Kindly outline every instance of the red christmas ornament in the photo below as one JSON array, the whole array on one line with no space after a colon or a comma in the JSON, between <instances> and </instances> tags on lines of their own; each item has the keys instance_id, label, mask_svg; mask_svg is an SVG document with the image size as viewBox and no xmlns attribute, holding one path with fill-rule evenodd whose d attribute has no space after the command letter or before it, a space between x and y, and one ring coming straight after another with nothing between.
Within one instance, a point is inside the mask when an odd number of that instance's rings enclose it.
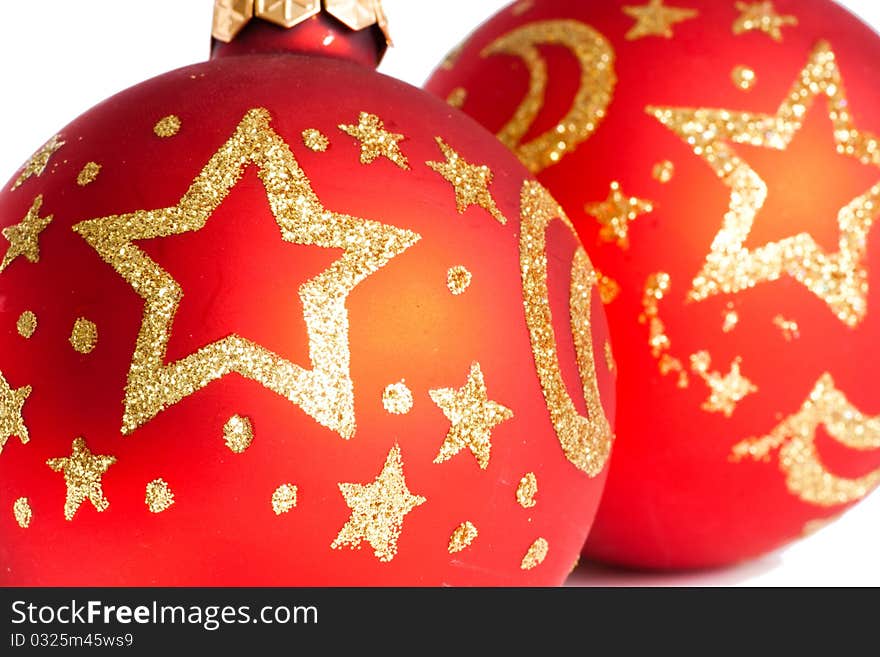
<instances>
[{"instance_id":1,"label":"red christmas ornament","mask_svg":"<svg viewBox=\"0 0 880 657\"><path fill-rule=\"evenodd\" d=\"M575 561L598 504L610 447L614 386L606 326L591 265L561 210L508 151L487 133L425 93L343 59L369 60L364 39L310 50L318 21L343 29L323 13L289 32L253 20L240 34L252 55L216 46L214 61L168 73L111 98L61 129L0 192L3 258L0 268L0 508L0 583L6 585L550 585L561 583ZM272 51L286 38L299 53L260 54L254 31L276 30Z\"/></svg>"},{"instance_id":2,"label":"red christmas ornament","mask_svg":"<svg viewBox=\"0 0 880 657\"><path fill-rule=\"evenodd\" d=\"M634 0L597 2L525 0L505 9L474 34L434 76L427 86L499 134L568 211L604 281L607 310L620 365L617 445L606 491L586 550L588 555L630 566L684 568L724 564L760 554L807 533L869 493L880 480L880 396L868 378L880 365L874 345L880 332L880 263L872 225L880 212L880 92L878 35L828 0L756 2L693 0Z\"/></svg>"}]
</instances>

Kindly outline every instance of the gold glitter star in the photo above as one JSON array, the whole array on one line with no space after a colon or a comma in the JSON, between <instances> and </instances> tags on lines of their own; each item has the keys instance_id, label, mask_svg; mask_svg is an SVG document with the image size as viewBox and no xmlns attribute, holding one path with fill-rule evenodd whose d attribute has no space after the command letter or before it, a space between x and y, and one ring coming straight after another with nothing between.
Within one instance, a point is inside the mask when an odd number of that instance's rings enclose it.
<instances>
[{"instance_id":1,"label":"gold glitter star","mask_svg":"<svg viewBox=\"0 0 880 657\"><path fill-rule=\"evenodd\" d=\"M383 121L376 115L365 112L361 112L359 116L359 123L355 125L340 124L337 128L358 140L361 145L360 162L368 165L380 157L385 157L404 170L409 170L408 160L400 151L399 142L405 139L405 135L389 132L385 130Z\"/></svg>"},{"instance_id":2,"label":"gold glitter star","mask_svg":"<svg viewBox=\"0 0 880 657\"><path fill-rule=\"evenodd\" d=\"M383 562L389 562L396 556L398 549L397 545L405 516L415 508L426 502L426 498L410 493L403 472L403 464L399 446L395 445L389 452L382 470L372 484L339 483L338 485L347 505L352 511L350 519L343 527L331 545L334 550L346 545L358 549L364 540L371 546L377 559Z\"/></svg>"},{"instance_id":3,"label":"gold glitter star","mask_svg":"<svg viewBox=\"0 0 880 657\"><path fill-rule=\"evenodd\" d=\"M36 152L35 152L24 166L21 173L12 186L12 190L16 189L32 176L41 176L53 154L66 143L60 139L60 135L55 135L43 146Z\"/></svg>"},{"instance_id":4,"label":"gold glitter star","mask_svg":"<svg viewBox=\"0 0 880 657\"><path fill-rule=\"evenodd\" d=\"M486 469L489 463L491 448L491 430L500 423L513 417L513 411L498 403L489 400L480 365L476 362L471 365L468 379L464 386L457 390L449 388L430 390L429 395L450 421L451 425L434 463L441 463L468 447L477 460L480 469Z\"/></svg>"},{"instance_id":5,"label":"gold glitter star","mask_svg":"<svg viewBox=\"0 0 880 657\"><path fill-rule=\"evenodd\" d=\"M672 25L686 20L695 18L698 14L697 10L686 8L670 7L664 6L663 0L650 0L647 4L639 6L624 6L621 11L638 22L628 31L625 37L628 40L636 40L648 36L661 36L668 39L673 37Z\"/></svg>"},{"instance_id":6,"label":"gold glitter star","mask_svg":"<svg viewBox=\"0 0 880 657\"><path fill-rule=\"evenodd\" d=\"M723 376L717 371L710 372L711 360L710 354L704 350L691 355L691 367L694 373L704 380L710 390L710 397L700 406L707 412L723 413L725 417L730 417L735 410L738 403L748 395L757 392L758 388L747 378L741 375L740 368L741 358L733 360L729 373Z\"/></svg>"},{"instance_id":7,"label":"gold glitter star","mask_svg":"<svg viewBox=\"0 0 880 657\"><path fill-rule=\"evenodd\" d=\"M89 500L98 512L105 511L110 504L104 496L102 488L102 476L117 459L108 455L95 455L91 453L83 437L77 437L72 444L72 452L70 457L57 458L49 459L46 463L55 472L63 472L67 488L66 499L64 507L65 518L70 522L82 503Z\"/></svg>"},{"instance_id":8,"label":"gold glitter star","mask_svg":"<svg viewBox=\"0 0 880 657\"><path fill-rule=\"evenodd\" d=\"M507 218L499 211L488 187L494 177L488 166L470 164L438 136L436 140L446 159L446 162L427 161L427 165L442 176L453 185L455 191L458 214L463 214L471 205L476 205L485 209L502 225L507 224Z\"/></svg>"},{"instance_id":9,"label":"gold glitter star","mask_svg":"<svg viewBox=\"0 0 880 657\"><path fill-rule=\"evenodd\" d=\"M771 115L716 109L648 107L647 111L689 144L697 155L703 158L731 191L729 208L703 268L694 279L689 297L696 302L719 293L733 293L788 275L801 283L826 303L840 320L851 327L857 325L866 315L868 283L865 261L867 236L873 222L880 213L880 181L840 210L837 217L840 233L838 252L826 254L809 233L802 233L750 250L744 247L755 219L767 197L767 185L753 169L737 155L728 142L741 143L784 151L800 129L805 115L818 95L826 95L838 152L880 169L880 142L874 135L857 129L853 122L834 54L827 42L819 42L776 114Z\"/></svg>"},{"instance_id":10,"label":"gold glitter star","mask_svg":"<svg viewBox=\"0 0 880 657\"><path fill-rule=\"evenodd\" d=\"M584 210L590 215L596 218L601 226L599 234L600 239L607 242L616 241L621 248L627 248L629 244L628 235L629 224L639 216L653 211L653 205L651 201L625 195L621 190L619 183L615 181L610 184L609 195L605 201L587 204Z\"/></svg>"},{"instance_id":11,"label":"gold glitter star","mask_svg":"<svg viewBox=\"0 0 880 657\"><path fill-rule=\"evenodd\" d=\"M765 33L777 42L782 40L781 27L788 25L795 26L798 22L795 16L789 15L782 16L776 13L773 2L769 1L752 2L736 2L736 9L742 13L733 24L733 33L737 35L750 31L759 30Z\"/></svg>"},{"instance_id":12,"label":"gold glitter star","mask_svg":"<svg viewBox=\"0 0 880 657\"><path fill-rule=\"evenodd\" d=\"M42 195L37 195L26 215L19 224L6 227L2 230L2 234L10 244L0 266L0 274L19 256L24 256L30 263L37 263L40 257L39 238L44 229L51 223L54 216L40 217L39 213L43 200Z\"/></svg>"},{"instance_id":13,"label":"gold glitter star","mask_svg":"<svg viewBox=\"0 0 880 657\"><path fill-rule=\"evenodd\" d=\"M176 206L92 219L72 227L145 299L144 317L132 359L126 388L122 433L129 434L162 411L222 377L235 373L259 383L303 410L316 421L347 439L355 433L353 384L350 375L347 297L357 285L421 239L418 234L382 223L330 211L324 207L285 141L271 129L269 111L260 108L248 111L232 136L212 157ZM290 243L342 249L344 254L327 269L298 288L309 340L311 371L301 367L234 333L179 360L165 365L166 351L182 290L172 277L133 242L201 230L250 164L256 165L283 241Z\"/></svg>"},{"instance_id":14,"label":"gold glitter star","mask_svg":"<svg viewBox=\"0 0 880 657\"><path fill-rule=\"evenodd\" d=\"M15 389L11 388L2 372L0 372L0 453L10 437L17 436L23 445L29 441L29 433L22 416L23 405L33 390L30 385Z\"/></svg>"}]
</instances>

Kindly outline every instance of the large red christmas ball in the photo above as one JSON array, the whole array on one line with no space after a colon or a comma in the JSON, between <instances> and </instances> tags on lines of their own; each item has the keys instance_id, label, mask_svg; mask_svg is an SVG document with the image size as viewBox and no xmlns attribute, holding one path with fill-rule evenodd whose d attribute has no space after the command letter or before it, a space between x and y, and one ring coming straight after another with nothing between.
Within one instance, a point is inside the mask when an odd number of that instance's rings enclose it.
<instances>
[{"instance_id":1,"label":"large red christmas ball","mask_svg":"<svg viewBox=\"0 0 880 657\"><path fill-rule=\"evenodd\" d=\"M105 101L58 132L12 179L0 194L3 258L0 268L0 528L0 584L18 585L553 585L561 583L576 560L598 504L610 448L614 395L613 363L593 270L568 220L548 194L493 136L427 94L342 59L288 54L232 55L163 75Z\"/></svg>"},{"instance_id":2,"label":"large red christmas ball","mask_svg":"<svg viewBox=\"0 0 880 657\"><path fill-rule=\"evenodd\" d=\"M587 548L588 555L631 566L674 568L712 566L754 556L801 536L868 494L880 480L880 392L868 381L880 365L880 253L873 224L880 213L880 38L833 2L814 0L744 2L705 0L524 0L504 10L473 35L427 86L499 134L568 211L605 283L607 308L620 368L616 450L608 484Z\"/></svg>"}]
</instances>

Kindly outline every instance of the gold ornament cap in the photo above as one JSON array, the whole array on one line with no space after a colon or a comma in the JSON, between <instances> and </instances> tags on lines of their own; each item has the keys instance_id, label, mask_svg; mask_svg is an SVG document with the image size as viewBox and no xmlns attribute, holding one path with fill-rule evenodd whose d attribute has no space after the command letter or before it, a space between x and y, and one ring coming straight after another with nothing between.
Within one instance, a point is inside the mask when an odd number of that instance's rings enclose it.
<instances>
[{"instance_id":1,"label":"gold ornament cap","mask_svg":"<svg viewBox=\"0 0 880 657\"><path fill-rule=\"evenodd\" d=\"M387 44L392 45L387 19L382 6L382 0L215 0L212 34L216 40L229 44L252 19L261 19L288 29L296 26L317 15L323 11L353 30L358 31L377 25L385 37Z\"/></svg>"}]
</instances>

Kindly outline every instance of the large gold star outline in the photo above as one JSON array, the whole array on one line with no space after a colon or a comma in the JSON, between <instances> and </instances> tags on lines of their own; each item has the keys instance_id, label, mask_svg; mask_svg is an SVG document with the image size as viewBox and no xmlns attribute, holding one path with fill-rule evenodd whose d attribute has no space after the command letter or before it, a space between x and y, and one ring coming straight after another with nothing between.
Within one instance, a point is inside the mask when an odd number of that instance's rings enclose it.
<instances>
[{"instance_id":1,"label":"large gold star outline","mask_svg":"<svg viewBox=\"0 0 880 657\"><path fill-rule=\"evenodd\" d=\"M842 208L837 218L840 229L839 250L831 254L824 253L809 233L802 233L750 250L743 245L767 196L767 185L755 171L735 153L725 141L781 150L785 150L801 127L803 118L816 96L827 95L829 116L832 120L837 151L880 169L880 143L874 135L857 129L851 117L835 55L827 42L819 42L788 95L774 115L740 112L724 109L648 107L647 111L684 140L704 159L731 190L730 204L721 229L714 239L704 266L694 279L689 295L695 302L720 293L734 293L762 282L775 281L785 274L800 282L826 303L839 319L849 326L855 326L864 318L867 308L868 279L864 263L867 236L873 222L880 213L880 182Z\"/></svg>"},{"instance_id":2,"label":"large gold star outline","mask_svg":"<svg viewBox=\"0 0 880 657\"><path fill-rule=\"evenodd\" d=\"M261 108L249 110L229 140L214 154L176 206L91 219L73 227L145 300L144 316L129 371L125 395L122 432L127 435L168 407L232 372L257 382L298 406L319 423L347 439L355 433L354 398L348 338L347 296L357 285L419 240L420 235L400 228L327 210L321 203L285 141L271 128L269 111ZM240 178L248 164L256 165L283 241L343 250L344 254L327 269L299 287L309 341L311 371L288 361L263 347L233 334L170 364L164 362L174 317L183 293L177 281L132 242L200 230Z\"/></svg>"}]
</instances>

